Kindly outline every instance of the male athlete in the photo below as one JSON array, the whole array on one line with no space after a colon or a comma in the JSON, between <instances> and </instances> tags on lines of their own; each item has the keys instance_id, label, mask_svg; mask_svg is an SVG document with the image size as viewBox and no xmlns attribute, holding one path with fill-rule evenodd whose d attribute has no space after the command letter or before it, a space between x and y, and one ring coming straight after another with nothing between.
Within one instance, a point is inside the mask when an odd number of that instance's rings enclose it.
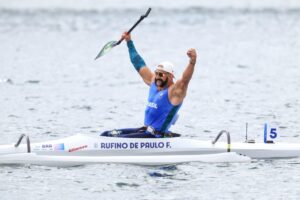
<instances>
[{"instance_id":1,"label":"male athlete","mask_svg":"<svg viewBox=\"0 0 300 200\"><path fill-rule=\"evenodd\" d=\"M174 83L174 77L173 64L167 61L159 64L156 68L154 73L147 67L143 59L136 50L130 35L125 32L122 36L127 42L128 49L131 62L146 84L150 86L147 106L145 112L144 126L140 128L112 130L114 131L107 131L101 134L103 136L129 137L132 138L146 138L150 137L156 138L177 136L168 131L170 127L176 120L176 115L182 104L187 92L188 86L193 74L197 56L195 49L188 49L187 55L189 58L189 62L181 78Z\"/></svg>"}]
</instances>

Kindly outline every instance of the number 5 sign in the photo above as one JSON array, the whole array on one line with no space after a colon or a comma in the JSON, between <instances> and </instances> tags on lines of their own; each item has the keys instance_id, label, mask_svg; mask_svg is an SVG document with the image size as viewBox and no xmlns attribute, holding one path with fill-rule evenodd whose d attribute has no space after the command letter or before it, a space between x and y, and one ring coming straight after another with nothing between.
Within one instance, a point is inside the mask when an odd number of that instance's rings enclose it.
<instances>
[{"instance_id":1,"label":"number 5 sign","mask_svg":"<svg viewBox=\"0 0 300 200\"><path fill-rule=\"evenodd\" d=\"M267 122L264 126L264 143L274 143L274 141L278 136L278 128L276 128L268 126Z\"/></svg>"}]
</instances>

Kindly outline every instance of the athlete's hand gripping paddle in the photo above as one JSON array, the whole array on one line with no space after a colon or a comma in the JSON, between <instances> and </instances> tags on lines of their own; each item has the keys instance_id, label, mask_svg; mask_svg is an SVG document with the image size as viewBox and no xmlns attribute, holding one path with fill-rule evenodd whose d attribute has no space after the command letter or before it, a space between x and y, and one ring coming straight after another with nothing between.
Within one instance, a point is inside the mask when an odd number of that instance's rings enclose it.
<instances>
[{"instance_id":1,"label":"athlete's hand gripping paddle","mask_svg":"<svg viewBox=\"0 0 300 200\"><path fill-rule=\"evenodd\" d=\"M114 47L120 44L124 39L125 38L122 38L118 41L111 41L109 42L105 45L104 46L98 54L95 59L95 60L100 57L107 53L108 52ZM141 16L139 20L127 31L128 34L132 32L137 25L145 18L148 16L151 10L151 8L149 8L145 14Z\"/></svg>"}]
</instances>

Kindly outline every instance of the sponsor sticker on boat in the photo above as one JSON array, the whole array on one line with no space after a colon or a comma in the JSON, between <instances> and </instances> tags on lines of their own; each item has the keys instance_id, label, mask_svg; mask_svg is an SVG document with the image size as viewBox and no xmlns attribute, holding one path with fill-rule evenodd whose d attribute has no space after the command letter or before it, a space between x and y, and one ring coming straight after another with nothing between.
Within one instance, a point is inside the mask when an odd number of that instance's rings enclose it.
<instances>
[{"instance_id":1,"label":"sponsor sticker on boat","mask_svg":"<svg viewBox=\"0 0 300 200\"><path fill-rule=\"evenodd\" d=\"M36 145L34 146L33 146L32 150L35 151L41 151L42 147L41 145Z\"/></svg>"},{"instance_id":2,"label":"sponsor sticker on boat","mask_svg":"<svg viewBox=\"0 0 300 200\"><path fill-rule=\"evenodd\" d=\"M61 143L59 144L42 144L33 146L32 150L33 149L35 151L50 151L57 150L55 151L63 150L65 149L64 144L65 143Z\"/></svg>"},{"instance_id":3,"label":"sponsor sticker on boat","mask_svg":"<svg viewBox=\"0 0 300 200\"><path fill-rule=\"evenodd\" d=\"M55 144L54 146L54 150L64 150L65 149L64 144L65 143L61 143L59 144Z\"/></svg>"},{"instance_id":4,"label":"sponsor sticker on boat","mask_svg":"<svg viewBox=\"0 0 300 200\"><path fill-rule=\"evenodd\" d=\"M42 151L46 151L53 150L53 145L51 144L42 144L40 145L35 145L33 148L33 150Z\"/></svg>"},{"instance_id":5,"label":"sponsor sticker on boat","mask_svg":"<svg viewBox=\"0 0 300 200\"><path fill-rule=\"evenodd\" d=\"M82 146L81 146L69 149L68 152L73 152L78 151L84 149L88 147L88 145L84 145Z\"/></svg>"}]
</instances>

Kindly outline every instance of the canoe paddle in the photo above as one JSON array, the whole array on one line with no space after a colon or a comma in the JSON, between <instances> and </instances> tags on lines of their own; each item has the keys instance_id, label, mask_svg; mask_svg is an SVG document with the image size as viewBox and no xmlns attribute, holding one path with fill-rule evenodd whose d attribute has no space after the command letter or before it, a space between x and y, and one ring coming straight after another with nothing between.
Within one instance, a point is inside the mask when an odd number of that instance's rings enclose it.
<instances>
[{"instance_id":1,"label":"canoe paddle","mask_svg":"<svg viewBox=\"0 0 300 200\"><path fill-rule=\"evenodd\" d=\"M104 45L104 46L98 54L95 59L95 60L100 57L107 53L108 52L114 47L120 44L124 39L125 38L122 38L118 41L111 41ZM151 8L148 8L147 12L143 15L140 18L127 32L128 34L132 32L137 25L145 18L148 16L151 10Z\"/></svg>"}]
</instances>

